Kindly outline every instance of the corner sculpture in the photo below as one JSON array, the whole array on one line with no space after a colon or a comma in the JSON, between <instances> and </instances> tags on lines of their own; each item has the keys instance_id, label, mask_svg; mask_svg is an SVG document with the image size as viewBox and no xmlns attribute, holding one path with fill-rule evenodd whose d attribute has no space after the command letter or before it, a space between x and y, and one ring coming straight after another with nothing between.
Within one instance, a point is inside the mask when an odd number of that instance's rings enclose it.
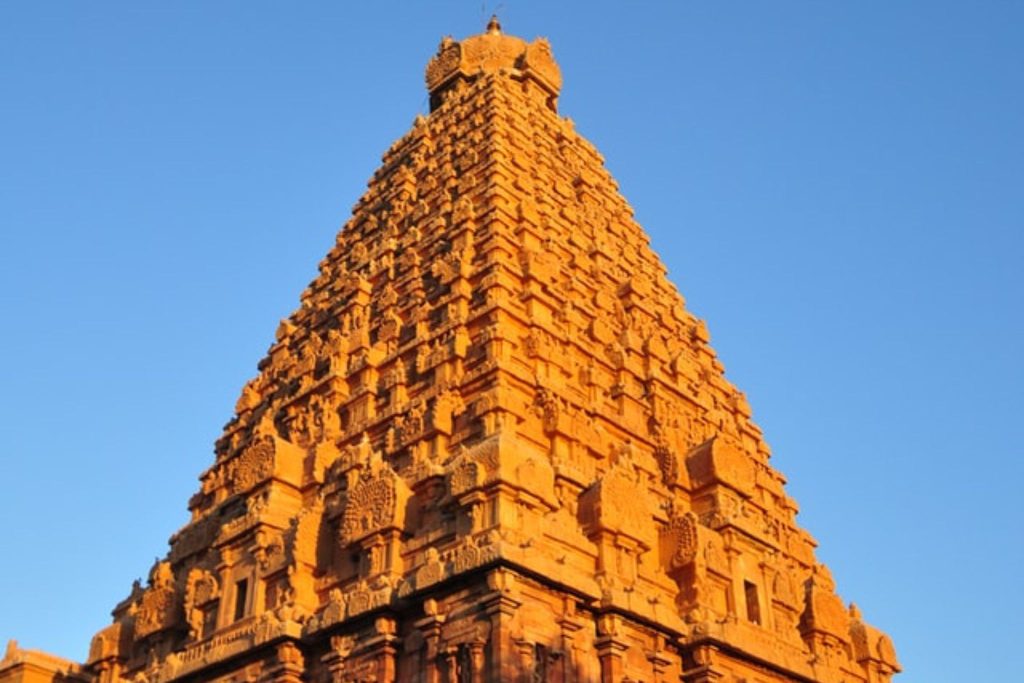
<instances>
[{"instance_id":1,"label":"corner sculpture","mask_svg":"<svg viewBox=\"0 0 1024 683\"><path fill-rule=\"evenodd\" d=\"M798 681L886 683L899 668L892 643L837 597L830 573L814 558L815 541L795 523L796 511L743 395L725 379L703 323L688 312L597 151L556 113L561 75L548 43L507 36L493 19L484 34L457 41L446 37L425 70L431 110L390 148L293 315L281 323L256 377L246 384L190 506L191 520L170 539L170 551L113 611L113 623L94 636L87 661L81 665L10 645L0 665L0 682L161 683L194 681L286 683L547 681L616 683L630 681Z\"/></svg>"}]
</instances>

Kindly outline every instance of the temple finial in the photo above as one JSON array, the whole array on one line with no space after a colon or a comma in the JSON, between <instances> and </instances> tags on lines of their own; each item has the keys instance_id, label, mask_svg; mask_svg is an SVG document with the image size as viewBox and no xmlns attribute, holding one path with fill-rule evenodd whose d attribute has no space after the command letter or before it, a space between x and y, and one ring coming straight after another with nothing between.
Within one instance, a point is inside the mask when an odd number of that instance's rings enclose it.
<instances>
[{"instance_id":1,"label":"temple finial","mask_svg":"<svg viewBox=\"0 0 1024 683\"><path fill-rule=\"evenodd\" d=\"M501 25L496 14L493 14L490 19L487 25L486 29L486 33L491 35L498 34L502 34Z\"/></svg>"}]
</instances>

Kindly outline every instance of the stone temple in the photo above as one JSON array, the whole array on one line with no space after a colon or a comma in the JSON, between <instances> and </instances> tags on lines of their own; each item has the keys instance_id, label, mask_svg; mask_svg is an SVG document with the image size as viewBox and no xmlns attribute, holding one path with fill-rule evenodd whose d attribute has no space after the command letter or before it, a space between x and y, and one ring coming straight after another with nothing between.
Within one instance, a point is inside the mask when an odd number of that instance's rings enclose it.
<instances>
[{"instance_id":1,"label":"stone temple","mask_svg":"<svg viewBox=\"0 0 1024 683\"><path fill-rule=\"evenodd\" d=\"M892 643L838 597L828 570L814 559L815 540L795 523L796 510L742 393L725 379L703 323L688 312L596 149L556 113L561 77L548 43L507 36L493 19L484 34L457 41L446 37L425 70L431 111L390 148L293 315L279 324L274 342L246 387L188 506L192 517L170 540L168 553L113 611L113 622L93 637L87 661L79 664L10 644L0 666L0 683L53 681L154 683L531 682L886 682L899 668Z\"/></svg>"}]
</instances>

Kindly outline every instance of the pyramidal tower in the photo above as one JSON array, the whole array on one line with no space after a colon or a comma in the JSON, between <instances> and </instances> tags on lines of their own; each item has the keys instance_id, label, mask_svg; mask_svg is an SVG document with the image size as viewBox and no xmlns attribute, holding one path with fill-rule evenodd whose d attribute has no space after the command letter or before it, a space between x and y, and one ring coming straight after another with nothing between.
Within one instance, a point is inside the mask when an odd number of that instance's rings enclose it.
<instances>
[{"instance_id":1,"label":"pyramidal tower","mask_svg":"<svg viewBox=\"0 0 1024 683\"><path fill-rule=\"evenodd\" d=\"M344 683L348 682L481 683L485 681L621 682L806 681L883 683L899 670L891 641L838 598L830 573L814 558L815 541L795 523L795 509L742 393L725 379L703 323L689 313L596 150L556 110L562 77L547 42L506 36L494 19L483 34L460 41L445 38L425 70L431 111L390 148L293 315L280 324L269 352L245 387L189 506L192 518L170 540L169 552L113 611L113 623L93 638L87 662L79 665L11 645L0 667L0 681Z\"/></svg>"}]
</instances>

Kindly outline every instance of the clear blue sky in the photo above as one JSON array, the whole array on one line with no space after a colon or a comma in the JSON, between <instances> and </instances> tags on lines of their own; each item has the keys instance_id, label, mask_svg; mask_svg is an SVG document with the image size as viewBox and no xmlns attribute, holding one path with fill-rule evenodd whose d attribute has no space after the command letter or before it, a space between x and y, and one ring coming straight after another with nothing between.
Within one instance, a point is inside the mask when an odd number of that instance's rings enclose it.
<instances>
[{"instance_id":1,"label":"clear blue sky","mask_svg":"<svg viewBox=\"0 0 1024 683\"><path fill-rule=\"evenodd\" d=\"M868 620L891 633L906 670L902 683L1011 679L1024 667L1020 637L1024 633L1021 396L1024 379L1024 4L1013 2L529 2L505 0L502 14L507 33L549 36L566 79L560 108L602 152L692 310L706 319L730 378L747 393L781 468L844 598L858 602ZM480 2L3 2L0 11L0 413L4 450L0 496L0 637L74 658L85 657L89 639L186 518L186 504L241 387L272 339L277 320L290 312L387 147L427 108L422 72L442 34L474 34L483 28Z\"/></svg>"}]
</instances>

